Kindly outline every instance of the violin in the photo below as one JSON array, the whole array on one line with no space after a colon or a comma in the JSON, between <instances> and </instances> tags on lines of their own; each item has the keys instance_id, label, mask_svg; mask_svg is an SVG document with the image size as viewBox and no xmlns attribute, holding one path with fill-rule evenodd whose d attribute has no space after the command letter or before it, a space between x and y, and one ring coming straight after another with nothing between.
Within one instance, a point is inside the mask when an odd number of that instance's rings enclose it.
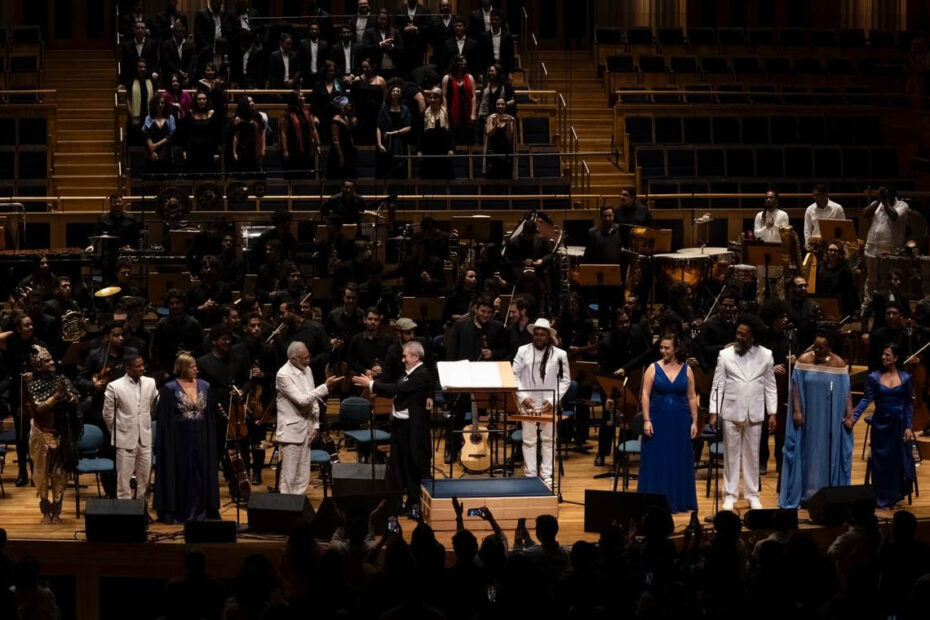
<instances>
[{"instance_id":1,"label":"violin","mask_svg":"<svg viewBox=\"0 0 930 620\"><path fill-rule=\"evenodd\" d=\"M227 439L231 440L242 439L248 436L248 427L246 421L246 415L245 400L243 392L234 385L230 385L230 405L227 414Z\"/></svg>"}]
</instances>

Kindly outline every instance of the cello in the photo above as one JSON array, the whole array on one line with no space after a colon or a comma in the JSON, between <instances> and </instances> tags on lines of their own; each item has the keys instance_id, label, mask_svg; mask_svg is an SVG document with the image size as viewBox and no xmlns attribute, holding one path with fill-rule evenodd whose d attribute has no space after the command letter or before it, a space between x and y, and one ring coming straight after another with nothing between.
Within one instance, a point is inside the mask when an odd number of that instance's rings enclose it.
<instances>
[{"instance_id":1,"label":"cello","mask_svg":"<svg viewBox=\"0 0 930 620\"><path fill-rule=\"evenodd\" d=\"M246 468L239 449L239 440L248 437L248 427L246 423L246 410L242 391L234 385L230 385L229 409L227 413L227 428L226 432L227 452L231 471L227 480L230 496L238 502L248 502L251 496L251 486ZM221 411L223 406L219 405Z\"/></svg>"}]
</instances>

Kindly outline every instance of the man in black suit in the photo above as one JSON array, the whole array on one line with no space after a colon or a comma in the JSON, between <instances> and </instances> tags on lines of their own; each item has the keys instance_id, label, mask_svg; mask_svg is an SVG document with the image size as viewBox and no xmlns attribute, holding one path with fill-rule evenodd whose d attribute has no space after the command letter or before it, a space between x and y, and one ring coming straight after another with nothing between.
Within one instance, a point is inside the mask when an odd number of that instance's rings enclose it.
<instances>
[{"instance_id":1,"label":"man in black suit","mask_svg":"<svg viewBox=\"0 0 930 620\"><path fill-rule=\"evenodd\" d=\"M208 7L198 11L195 15L194 31L195 45L199 53L203 50L213 46L217 38L228 39L231 33L231 22L229 14L221 10L222 0L209 0Z\"/></svg>"},{"instance_id":2,"label":"man in black suit","mask_svg":"<svg viewBox=\"0 0 930 620\"><path fill-rule=\"evenodd\" d=\"M430 59L430 62L442 70L448 65L442 61L445 51L445 42L455 36L454 23L457 16L453 15L452 13L450 0L441 0L439 7L439 13L435 17L431 28L430 37L433 47L433 55Z\"/></svg>"},{"instance_id":3,"label":"man in black suit","mask_svg":"<svg viewBox=\"0 0 930 620\"><path fill-rule=\"evenodd\" d=\"M163 42L168 40L172 37L174 26L178 23L183 24L187 31L188 22L186 14L177 10L177 0L167 0L165 10L157 14L153 21L151 32L152 36L157 40Z\"/></svg>"},{"instance_id":4,"label":"man in black suit","mask_svg":"<svg viewBox=\"0 0 930 620\"><path fill-rule=\"evenodd\" d=\"M464 20L456 17L454 21L454 36L443 42L441 58L437 62L437 67L442 74L448 72L452 58L457 55L465 56L467 70L475 76L481 73L480 68L482 63L477 41L467 36Z\"/></svg>"},{"instance_id":5,"label":"man in black suit","mask_svg":"<svg viewBox=\"0 0 930 620\"><path fill-rule=\"evenodd\" d=\"M471 37L478 40L484 32L489 31L491 26L490 17L493 8L491 4L491 0L481 0L481 6L477 9L471 12L469 16L469 26L468 30Z\"/></svg>"},{"instance_id":6,"label":"man in black suit","mask_svg":"<svg viewBox=\"0 0 930 620\"><path fill-rule=\"evenodd\" d=\"M318 7L316 2L312 0L307 0L304 4L304 14L308 17L307 22L308 26L315 23L320 26L320 36L327 41L332 40L335 31L331 15L326 11Z\"/></svg>"},{"instance_id":7,"label":"man in black suit","mask_svg":"<svg viewBox=\"0 0 930 620\"><path fill-rule=\"evenodd\" d=\"M423 362L425 355L422 344L414 339L403 346L404 377L393 383L382 382L366 376L355 376L352 383L360 387L367 387L374 393L393 397L391 440L391 458L395 484L406 496L405 509L408 515L416 521L420 516L420 489L422 477L429 472L431 444L429 433L430 418L426 400L432 397L434 386L433 376Z\"/></svg>"},{"instance_id":8,"label":"man in black suit","mask_svg":"<svg viewBox=\"0 0 930 620\"><path fill-rule=\"evenodd\" d=\"M121 17L120 22L120 34L123 41L132 38L135 34L135 28L137 23L142 23L148 31L151 24L150 20L145 17L144 12L144 2L141 0L135 0L132 5L132 10Z\"/></svg>"},{"instance_id":9,"label":"man in black suit","mask_svg":"<svg viewBox=\"0 0 930 620\"><path fill-rule=\"evenodd\" d=\"M241 51L239 57L232 63L231 72L233 83L240 88L247 89L259 88L265 85L267 76L266 58L261 44L257 39L255 33L250 30L242 30L239 35L240 39L238 46Z\"/></svg>"},{"instance_id":10,"label":"man in black suit","mask_svg":"<svg viewBox=\"0 0 930 620\"><path fill-rule=\"evenodd\" d=\"M297 53L292 50L293 43L291 35L283 35L280 49L271 53L269 60L269 88L278 89L291 89L299 87L300 81L300 63Z\"/></svg>"},{"instance_id":11,"label":"man in black suit","mask_svg":"<svg viewBox=\"0 0 930 620\"><path fill-rule=\"evenodd\" d=\"M482 33L478 43L482 53L482 73L492 64L497 63L502 65L505 82L513 70L515 59L515 51L513 39L510 33L503 28L503 14L501 10L496 8L491 10L491 29Z\"/></svg>"},{"instance_id":12,"label":"man in black suit","mask_svg":"<svg viewBox=\"0 0 930 620\"><path fill-rule=\"evenodd\" d=\"M319 74L323 68L325 60L329 59L330 54L329 49L329 44L320 37L320 28L318 24L314 23L309 25L308 36L309 37L300 42L301 73L304 85L311 86L316 83Z\"/></svg>"},{"instance_id":13,"label":"man in black suit","mask_svg":"<svg viewBox=\"0 0 930 620\"><path fill-rule=\"evenodd\" d=\"M140 21L135 23L134 37L124 42L121 47L121 68L122 72L121 79L122 83L129 85L135 76L137 63L140 58L146 60L148 66L154 69L158 66L158 47L155 41L147 36L147 27L145 22ZM153 73L151 77L156 83L158 78L157 73Z\"/></svg>"},{"instance_id":14,"label":"man in black suit","mask_svg":"<svg viewBox=\"0 0 930 620\"><path fill-rule=\"evenodd\" d=\"M197 54L193 44L187 40L187 29L185 24L179 21L173 26L172 37L164 41L161 46L162 77L165 83L169 84L171 75L176 74L180 75L182 87L187 88L192 84L196 67Z\"/></svg>"},{"instance_id":15,"label":"man in black suit","mask_svg":"<svg viewBox=\"0 0 930 620\"><path fill-rule=\"evenodd\" d=\"M404 59L403 40L398 29L391 27L389 12L383 8L378 15L376 27L366 32L363 44L363 54L370 58L380 69L381 76L387 78L396 76L404 65Z\"/></svg>"},{"instance_id":16,"label":"man in black suit","mask_svg":"<svg viewBox=\"0 0 930 620\"><path fill-rule=\"evenodd\" d=\"M358 0L357 7L357 14L348 19L347 23L352 33L352 41L357 44L362 44L364 36L366 30L376 28L376 16L372 14L368 0Z\"/></svg>"},{"instance_id":17,"label":"man in black suit","mask_svg":"<svg viewBox=\"0 0 930 620\"><path fill-rule=\"evenodd\" d=\"M331 46L331 58L336 65L337 69L337 75L343 76L344 79L350 79L357 73L362 54L362 45L353 41L353 32L350 27L345 25L341 28L340 40Z\"/></svg>"},{"instance_id":18,"label":"man in black suit","mask_svg":"<svg viewBox=\"0 0 930 620\"><path fill-rule=\"evenodd\" d=\"M402 57L403 65L400 69L400 75L406 75L411 70L424 64L424 56L429 38L429 31L432 24L432 17L427 9L416 0L408 0L397 10L394 17L394 25L402 35L404 51Z\"/></svg>"}]
</instances>

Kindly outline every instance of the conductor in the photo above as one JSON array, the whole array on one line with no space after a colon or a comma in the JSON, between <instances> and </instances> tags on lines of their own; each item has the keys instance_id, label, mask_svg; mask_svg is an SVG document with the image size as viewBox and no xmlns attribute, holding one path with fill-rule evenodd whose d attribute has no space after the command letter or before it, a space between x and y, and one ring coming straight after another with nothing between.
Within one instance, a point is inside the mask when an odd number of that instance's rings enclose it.
<instances>
[{"instance_id":1,"label":"conductor","mask_svg":"<svg viewBox=\"0 0 930 620\"><path fill-rule=\"evenodd\" d=\"M366 376L353 376L353 384L368 388L374 393L393 397L391 441L391 457L393 461L391 469L394 473L394 484L406 496L405 513L417 521L420 516L420 487L423 474L429 470L430 462L429 414L425 403L433 393L434 381L429 369L423 364L424 350L420 342L414 340L403 344L402 360L405 368L405 374L399 381L392 383L382 382Z\"/></svg>"}]
</instances>

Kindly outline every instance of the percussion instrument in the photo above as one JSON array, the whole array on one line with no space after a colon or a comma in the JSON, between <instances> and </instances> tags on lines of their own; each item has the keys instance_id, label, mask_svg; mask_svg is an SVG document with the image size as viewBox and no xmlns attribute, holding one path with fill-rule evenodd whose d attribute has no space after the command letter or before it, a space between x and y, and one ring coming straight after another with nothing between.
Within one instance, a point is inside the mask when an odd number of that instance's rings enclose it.
<instances>
[{"instance_id":1,"label":"percussion instrument","mask_svg":"<svg viewBox=\"0 0 930 620\"><path fill-rule=\"evenodd\" d=\"M678 250L677 253L692 256L696 255L699 256L706 256L715 257L724 254L730 254L730 250L728 248L720 247L701 247L683 248Z\"/></svg>"},{"instance_id":2,"label":"percussion instrument","mask_svg":"<svg viewBox=\"0 0 930 620\"><path fill-rule=\"evenodd\" d=\"M654 255L655 263L655 272L659 283L668 286L678 282L682 282L692 287L699 285L704 279L711 264L711 259L710 255L674 253L663 253Z\"/></svg>"},{"instance_id":3,"label":"percussion instrument","mask_svg":"<svg viewBox=\"0 0 930 620\"><path fill-rule=\"evenodd\" d=\"M571 275L571 281L575 282L578 278L578 269L585 250L585 246L561 246L556 250L559 257L567 261L568 265L568 270Z\"/></svg>"},{"instance_id":4,"label":"percussion instrument","mask_svg":"<svg viewBox=\"0 0 930 620\"><path fill-rule=\"evenodd\" d=\"M728 276L728 283L732 286L739 286L751 284L757 282L757 268L753 265L741 264L729 265Z\"/></svg>"},{"instance_id":5,"label":"percussion instrument","mask_svg":"<svg viewBox=\"0 0 930 620\"><path fill-rule=\"evenodd\" d=\"M122 291L121 287L115 286L110 286L97 290L93 295L98 298L107 298L117 294Z\"/></svg>"}]
</instances>

